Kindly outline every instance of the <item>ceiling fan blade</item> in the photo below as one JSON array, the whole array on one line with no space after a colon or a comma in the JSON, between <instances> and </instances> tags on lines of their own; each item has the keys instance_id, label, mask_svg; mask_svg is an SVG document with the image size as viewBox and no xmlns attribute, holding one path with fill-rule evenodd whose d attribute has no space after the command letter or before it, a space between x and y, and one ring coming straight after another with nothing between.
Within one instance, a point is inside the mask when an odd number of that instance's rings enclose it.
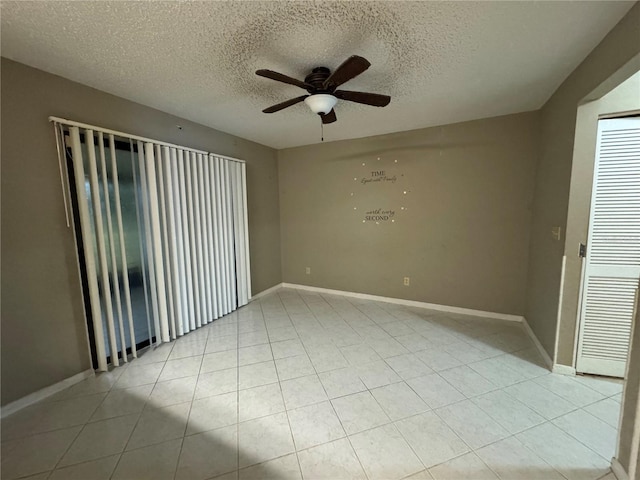
<instances>
[{"instance_id":1,"label":"ceiling fan blade","mask_svg":"<svg viewBox=\"0 0 640 480\"><path fill-rule=\"evenodd\" d=\"M323 86L324 90L330 87L334 88L350 80L365 71L372 64L361 56L351 56L336 69L324 82Z\"/></svg>"},{"instance_id":2,"label":"ceiling fan blade","mask_svg":"<svg viewBox=\"0 0 640 480\"><path fill-rule=\"evenodd\" d=\"M386 95L362 92L338 90L332 93L336 97L340 99L354 102L379 107L383 107L389 104L391 97Z\"/></svg>"},{"instance_id":3,"label":"ceiling fan blade","mask_svg":"<svg viewBox=\"0 0 640 480\"><path fill-rule=\"evenodd\" d=\"M269 70L261 69L256 71L257 75L277 81L297 86L306 90L309 87L305 83L296 79L280 73Z\"/></svg>"},{"instance_id":4,"label":"ceiling fan blade","mask_svg":"<svg viewBox=\"0 0 640 480\"><path fill-rule=\"evenodd\" d=\"M281 110L298 103L303 101L309 95L302 95L304 96L297 97L278 104L274 105L263 110L263 113L273 113Z\"/></svg>"},{"instance_id":5,"label":"ceiling fan blade","mask_svg":"<svg viewBox=\"0 0 640 480\"><path fill-rule=\"evenodd\" d=\"M334 122L338 119L337 118L334 108L329 113L325 114L320 114L322 121L323 124L329 124Z\"/></svg>"}]
</instances>

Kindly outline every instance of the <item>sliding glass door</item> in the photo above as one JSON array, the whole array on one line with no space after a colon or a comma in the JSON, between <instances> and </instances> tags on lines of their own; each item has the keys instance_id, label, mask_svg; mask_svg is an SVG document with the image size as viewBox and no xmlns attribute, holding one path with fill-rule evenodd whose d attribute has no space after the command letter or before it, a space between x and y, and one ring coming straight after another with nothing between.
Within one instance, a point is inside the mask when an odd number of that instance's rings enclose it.
<instances>
[{"instance_id":1,"label":"sliding glass door","mask_svg":"<svg viewBox=\"0 0 640 480\"><path fill-rule=\"evenodd\" d=\"M137 349L145 345L171 341L224 315L247 303L250 297L249 261L246 198L246 172L244 162L176 146L117 135L95 128L61 125L57 126L70 161L69 178L75 188L74 206L81 264L84 273L85 301L91 328L98 369L105 370L110 363L116 366L137 355Z\"/></svg>"}]
</instances>

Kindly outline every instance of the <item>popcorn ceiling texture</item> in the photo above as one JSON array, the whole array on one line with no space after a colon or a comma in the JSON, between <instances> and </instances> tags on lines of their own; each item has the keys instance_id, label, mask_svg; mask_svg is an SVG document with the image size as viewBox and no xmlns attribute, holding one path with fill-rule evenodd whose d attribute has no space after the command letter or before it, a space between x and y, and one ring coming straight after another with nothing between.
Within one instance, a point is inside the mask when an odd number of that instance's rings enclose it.
<instances>
[{"instance_id":1,"label":"popcorn ceiling texture","mask_svg":"<svg viewBox=\"0 0 640 480\"><path fill-rule=\"evenodd\" d=\"M295 51L291 61L280 61L282 68L301 79L315 66L328 66L333 69L345 59L341 56L347 46L358 52L368 45L370 61L386 67L379 75L376 82L380 90L388 91L396 87L396 96L402 89L401 84L410 70L410 65L415 64L418 52L408 44L411 38L403 20L383 3L356 3L348 8L339 3L318 4L301 2L284 4L285 8L275 10L260 4L246 22L236 28L232 37L226 40L220 59L224 70L229 73L225 78L241 94L250 95L259 101L271 97L275 100L269 80L257 82L250 67L257 62L278 62L281 55L293 47ZM233 14L224 23L233 23Z\"/></svg>"},{"instance_id":2,"label":"popcorn ceiling texture","mask_svg":"<svg viewBox=\"0 0 640 480\"><path fill-rule=\"evenodd\" d=\"M320 138L320 122L303 103L271 115L261 113L262 108L305 93L298 88L255 76L255 69L266 68L302 79L317 65L334 69L351 54L363 55L373 66L343 88L392 95L391 105L382 109L340 101L336 107L339 122L325 127L325 139L334 140L366 136L537 109L634 3L628 2L259 2L1 1L2 56L275 148L317 143Z\"/></svg>"}]
</instances>

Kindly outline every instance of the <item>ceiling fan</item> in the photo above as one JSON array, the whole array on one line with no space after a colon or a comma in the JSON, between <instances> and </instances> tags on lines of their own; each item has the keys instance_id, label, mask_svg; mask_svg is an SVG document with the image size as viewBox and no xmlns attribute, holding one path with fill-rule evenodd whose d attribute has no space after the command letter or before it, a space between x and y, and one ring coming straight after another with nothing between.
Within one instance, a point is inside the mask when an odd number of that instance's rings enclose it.
<instances>
[{"instance_id":1,"label":"ceiling fan","mask_svg":"<svg viewBox=\"0 0 640 480\"><path fill-rule=\"evenodd\" d=\"M257 75L305 89L310 94L300 96L272 106L263 110L264 113L273 113L303 101L310 107L313 112L320 115L323 124L334 123L337 119L336 114L333 108L339 99L379 107L383 107L389 104L390 96L371 93L343 90L337 90L338 87L365 71L372 64L364 58L356 55L350 57L333 72L325 67L317 67L302 81L274 71L262 69L255 71Z\"/></svg>"}]
</instances>

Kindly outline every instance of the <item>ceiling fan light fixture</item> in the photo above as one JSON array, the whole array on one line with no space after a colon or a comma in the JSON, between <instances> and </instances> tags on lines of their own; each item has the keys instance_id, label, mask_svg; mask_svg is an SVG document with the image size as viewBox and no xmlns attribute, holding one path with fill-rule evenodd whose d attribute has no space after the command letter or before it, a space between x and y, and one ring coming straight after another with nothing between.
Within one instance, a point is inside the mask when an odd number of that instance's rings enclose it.
<instances>
[{"instance_id":1,"label":"ceiling fan light fixture","mask_svg":"<svg viewBox=\"0 0 640 480\"><path fill-rule=\"evenodd\" d=\"M379 107L384 107L388 105L391 99L388 95L345 90L337 90L338 87L359 75L369 68L371 64L363 57L352 55L333 72L328 67L316 67L301 81L283 74L271 70L261 69L256 71L256 75L283 83L296 86L305 90L310 95L302 95L271 106L263 110L264 113L271 114L305 101L313 112L320 115L322 124L329 124L337 121L336 113L333 107L337 104L338 99L361 104Z\"/></svg>"},{"instance_id":2,"label":"ceiling fan light fixture","mask_svg":"<svg viewBox=\"0 0 640 480\"><path fill-rule=\"evenodd\" d=\"M319 114L328 114L333 108L337 104L337 99L335 96L328 94L315 94L307 97L303 100L310 108L314 113Z\"/></svg>"}]
</instances>

